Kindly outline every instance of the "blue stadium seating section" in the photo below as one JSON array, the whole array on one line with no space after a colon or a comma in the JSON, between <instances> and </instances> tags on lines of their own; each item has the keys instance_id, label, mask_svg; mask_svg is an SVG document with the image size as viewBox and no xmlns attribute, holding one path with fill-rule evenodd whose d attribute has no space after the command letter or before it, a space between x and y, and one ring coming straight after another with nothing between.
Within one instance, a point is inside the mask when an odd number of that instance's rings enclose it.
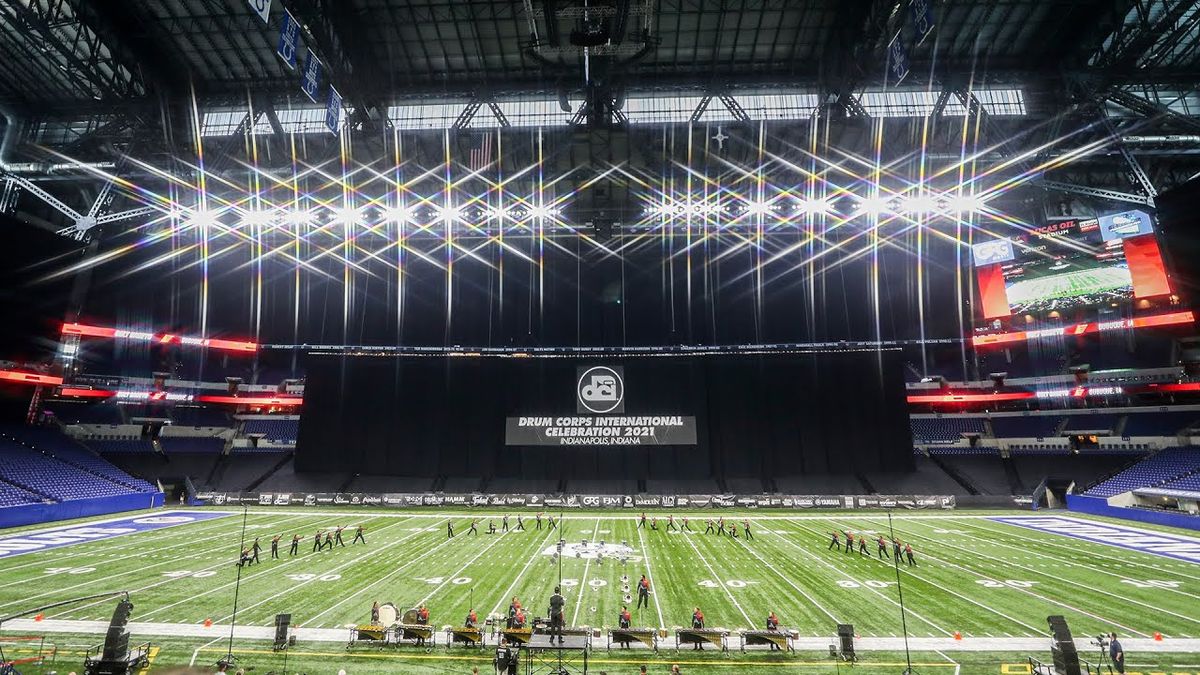
<instances>
[{"instance_id":1,"label":"blue stadium seating section","mask_svg":"<svg viewBox=\"0 0 1200 675\"><path fill-rule=\"evenodd\" d=\"M1200 448L1188 447L1186 448L1168 448L1126 469L1088 489L1084 494L1090 496L1106 498L1140 488L1155 487L1200 472Z\"/></svg>"},{"instance_id":2,"label":"blue stadium seating section","mask_svg":"<svg viewBox=\"0 0 1200 675\"><path fill-rule=\"evenodd\" d=\"M299 421L295 419L249 419L244 422L244 431L245 435L254 434L264 434L265 438L276 442L295 443L298 436Z\"/></svg>"},{"instance_id":3,"label":"blue stadium seating section","mask_svg":"<svg viewBox=\"0 0 1200 675\"><path fill-rule=\"evenodd\" d=\"M3 482L0 478L0 508L41 502L45 498L15 485Z\"/></svg>"},{"instance_id":4,"label":"blue stadium seating section","mask_svg":"<svg viewBox=\"0 0 1200 675\"><path fill-rule=\"evenodd\" d=\"M944 417L940 418L911 418L910 423L915 443L922 444L948 444L962 441L962 433L973 433L981 435L985 433L985 426L983 418L973 417Z\"/></svg>"},{"instance_id":5,"label":"blue stadium seating section","mask_svg":"<svg viewBox=\"0 0 1200 675\"><path fill-rule=\"evenodd\" d=\"M5 460L0 466L0 479L5 485L6 501L24 497L26 503L45 501L59 501L155 492L156 488L149 483L128 475L65 436L52 431L22 428L0 431L0 452ZM32 499L26 493L31 493L38 498Z\"/></svg>"},{"instance_id":6,"label":"blue stadium seating section","mask_svg":"<svg viewBox=\"0 0 1200 675\"><path fill-rule=\"evenodd\" d=\"M1200 471L1189 475L1171 480L1158 487L1166 489L1177 490L1200 493Z\"/></svg>"},{"instance_id":7,"label":"blue stadium seating section","mask_svg":"<svg viewBox=\"0 0 1200 675\"><path fill-rule=\"evenodd\" d=\"M1061 416L1049 415L1042 416L995 416L991 420L993 430L997 438L1045 438L1055 436L1055 431L1062 420Z\"/></svg>"},{"instance_id":8,"label":"blue stadium seating section","mask_svg":"<svg viewBox=\"0 0 1200 675\"><path fill-rule=\"evenodd\" d=\"M85 440L86 445L99 453L153 453L154 449L151 441L138 439L113 439L99 440Z\"/></svg>"},{"instance_id":9,"label":"blue stadium seating section","mask_svg":"<svg viewBox=\"0 0 1200 675\"><path fill-rule=\"evenodd\" d=\"M1200 424L1200 412L1190 411L1176 412L1135 413L1127 415L1127 420L1123 432L1123 436L1172 436L1178 434L1181 430Z\"/></svg>"}]
</instances>

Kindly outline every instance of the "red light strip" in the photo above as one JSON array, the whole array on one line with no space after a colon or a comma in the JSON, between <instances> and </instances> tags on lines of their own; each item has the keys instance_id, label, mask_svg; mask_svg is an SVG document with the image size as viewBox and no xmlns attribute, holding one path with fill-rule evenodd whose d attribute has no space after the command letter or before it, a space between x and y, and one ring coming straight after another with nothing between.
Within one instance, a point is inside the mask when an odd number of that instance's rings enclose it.
<instances>
[{"instance_id":1,"label":"red light strip","mask_svg":"<svg viewBox=\"0 0 1200 675\"><path fill-rule=\"evenodd\" d=\"M0 370L0 380L25 384L46 385L58 386L62 384L62 378L48 375L18 371Z\"/></svg>"},{"instance_id":2,"label":"red light strip","mask_svg":"<svg viewBox=\"0 0 1200 675\"><path fill-rule=\"evenodd\" d=\"M907 396L907 402L912 403L962 403L993 402L1028 399L1036 397L1036 392L1007 392L1005 393L971 394L920 394Z\"/></svg>"},{"instance_id":3,"label":"red light strip","mask_svg":"<svg viewBox=\"0 0 1200 675\"><path fill-rule=\"evenodd\" d=\"M1193 311L1183 311L1166 314L1103 322L1085 322L1062 327L1029 331L1016 331L1008 333L974 336L971 343L977 347L1020 342L1037 337L1080 335L1113 330L1188 324L1196 321Z\"/></svg>"},{"instance_id":4,"label":"red light strip","mask_svg":"<svg viewBox=\"0 0 1200 675\"><path fill-rule=\"evenodd\" d=\"M232 396L205 395L197 397L197 401L207 403L231 404L240 405L279 406L300 406L304 400L300 397L285 397L251 396L242 397Z\"/></svg>"},{"instance_id":5,"label":"red light strip","mask_svg":"<svg viewBox=\"0 0 1200 675\"><path fill-rule=\"evenodd\" d=\"M253 353L259 348L256 342L220 339L216 338L202 338L169 334L158 334L74 323L63 323L62 334L89 337L126 339L165 344L177 344L210 348L227 351Z\"/></svg>"},{"instance_id":6,"label":"red light strip","mask_svg":"<svg viewBox=\"0 0 1200 675\"><path fill-rule=\"evenodd\" d=\"M1143 391L1149 392L1162 392L1166 393L1177 392L1193 392L1200 391L1200 382L1194 382L1190 383L1148 384Z\"/></svg>"},{"instance_id":7,"label":"red light strip","mask_svg":"<svg viewBox=\"0 0 1200 675\"><path fill-rule=\"evenodd\" d=\"M115 396L116 392L108 390L99 390L79 388L64 388L60 390L60 396L66 396L90 398L108 398Z\"/></svg>"}]
</instances>

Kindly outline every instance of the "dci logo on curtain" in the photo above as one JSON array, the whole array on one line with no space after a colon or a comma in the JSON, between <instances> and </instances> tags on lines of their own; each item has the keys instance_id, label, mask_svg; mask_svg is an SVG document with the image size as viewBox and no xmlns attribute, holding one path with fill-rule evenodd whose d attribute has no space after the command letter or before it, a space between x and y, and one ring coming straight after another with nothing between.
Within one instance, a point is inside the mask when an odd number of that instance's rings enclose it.
<instances>
[{"instance_id":1,"label":"dci logo on curtain","mask_svg":"<svg viewBox=\"0 0 1200 675\"><path fill-rule=\"evenodd\" d=\"M577 368L577 412L600 414L615 412L620 413L624 412L624 393L623 368L619 367L594 366Z\"/></svg>"}]
</instances>

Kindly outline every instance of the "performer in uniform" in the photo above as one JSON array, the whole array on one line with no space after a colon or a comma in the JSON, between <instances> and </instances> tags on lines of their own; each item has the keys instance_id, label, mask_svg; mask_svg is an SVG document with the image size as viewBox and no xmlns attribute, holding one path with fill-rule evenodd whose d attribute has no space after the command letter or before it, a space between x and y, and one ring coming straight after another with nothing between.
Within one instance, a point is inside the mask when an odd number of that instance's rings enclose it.
<instances>
[{"instance_id":1,"label":"performer in uniform","mask_svg":"<svg viewBox=\"0 0 1200 675\"><path fill-rule=\"evenodd\" d=\"M535 517L536 519L536 530L542 530L542 518L543 512L538 512Z\"/></svg>"},{"instance_id":2,"label":"performer in uniform","mask_svg":"<svg viewBox=\"0 0 1200 675\"><path fill-rule=\"evenodd\" d=\"M464 622L464 626L468 628L474 628L477 622L477 615L474 609L470 608Z\"/></svg>"},{"instance_id":3,"label":"performer in uniform","mask_svg":"<svg viewBox=\"0 0 1200 675\"><path fill-rule=\"evenodd\" d=\"M743 522L744 536L746 540L752 540L753 538L750 522L748 519L744 519Z\"/></svg>"},{"instance_id":4,"label":"performer in uniform","mask_svg":"<svg viewBox=\"0 0 1200 675\"><path fill-rule=\"evenodd\" d=\"M478 519L472 519L471 524L469 530L467 534L470 535L478 535L477 525Z\"/></svg>"},{"instance_id":5,"label":"performer in uniform","mask_svg":"<svg viewBox=\"0 0 1200 675\"><path fill-rule=\"evenodd\" d=\"M669 514L667 527L665 531L677 531L674 521L673 514Z\"/></svg>"},{"instance_id":6,"label":"performer in uniform","mask_svg":"<svg viewBox=\"0 0 1200 675\"><path fill-rule=\"evenodd\" d=\"M259 542L259 538L256 537L253 543L251 548L253 560L254 563L260 563L259 554L261 550L261 546Z\"/></svg>"},{"instance_id":7,"label":"performer in uniform","mask_svg":"<svg viewBox=\"0 0 1200 675\"><path fill-rule=\"evenodd\" d=\"M902 547L900 542L898 538L894 538L892 544L892 556L894 560L898 562L902 560Z\"/></svg>"},{"instance_id":8,"label":"performer in uniform","mask_svg":"<svg viewBox=\"0 0 1200 675\"><path fill-rule=\"evenodd\" d=\"M699 607L695 607L693 614L692 613L691 628L699 630L704 628L704 616ZM703 640L698 640L694 646L694 650L703 650Z\"/></svg>"},{"instance_id":9,"label":"performer in uniform","mask_svg":"<svg viewBox=\"0 0 1200 675\"><path fill-rule=\"evenodd\" d=\"M879 535L877 541L877 557L882 560L886 557L890 557L887 550L887 543L885 539L882 535Z\"/></svg>"},{"instance_id":10,"label":"performer in uniform","mask_svg":"<svg viewBox=\"0 0 1200 675\"><path fill-rule=\"evenodd\" d=\"M489 519L489 523L488 534L496 534L497 530L493 519Z\"/></svg>"},{"instance_id":11,"label":"performer in uniform","mask_svg":"<svg viewBox=\"0 0 1200 675\"><path fill-rule=\"evenodd\" d=\"M557 585L550 600L549 610L551 631L550 634L552 643L556 634L557 635L559 644L563 643L564 618L563 613L565 606L565 598L560 594L560 589Z\"/></svg>"},{"instance_id":12,"label":"performer in uniform","mask_svg":"<svg viewBox=\"0 0 1200 675\"><path fill-rule=\"evenodd\" d=\"M515 531L525 531L525 526L524 528L522 516L518 513Z\"/></svg>"},{"instance_id":13,"label":"performer in uniform","mask_svg":"<svg viewBox=\"0 0 1200 675\"><path fill-rule=\"evenodd\" d=\"M238 562L237 561L236 566L240 567L244 567L252 563L252 557L249 549L243 549L240 554Z\"/></svg>"},{"instance_id":14,"label":"performer in uniform","mask_svg":"<svg viewBox=\"0 0 1200 675\"><path fill-rule=\"evenodd\" d=\"M718 521L717 534L724 535L726 532L725 524L725 520L722 515Z\"/></svg>"},{"instance_id":15,"label":"performer in uniform","mask_svg":"<svg viewBox=\"0 0 1200 675\"><path fill-rule=\"evenodd\" d=\"M640 515L639 523L638 525L638 529L642 529L646 527L647 521L647 517L644 511Z\"/></svg>"},{"instance_id":16,"label":"performer in uniform","mask_svg":"<svg viewBox=\"0 0 1200 675\"><path fill-rule=\"evenodd\" d=\"M707 520L707 526L704 534L711 534L715 533L714 523L713 519L709 518Z\"/></svg>"},{"instance_id":17,"label":"performer in uniform","mask_svg":"<svg viewBox=\"0 0 1200 675\"><path fill-rule=\"evenodd\" d=\"M553 530L557 528L556 521L551 514L548 518L548 529Z\"/></svg>"},{"instance_id":18,"label":"performer in uniform","mask_svg":"<svg viewBox=\"0 0 1200 675\"><path fill-rule=\"evenodd\" d=\"M453 538L454 536L453 525L452 521L448 520L446 524L447 531L447 535L448 539Z\"/></svg>"},{"instance_id":19,"label":"performer in uniform","mask_svg":"<svg viewBox=\"0 0 1200 675\"><path fill-rule=\"evenodd\" d=\"M771 631L778 631L779 627L779 621L773 610L768 616L766 622L766 630ZM779 649L778 645L771 641L770 646L772 651Z\"/></svg>"},{"instance_id":20,"label":"performer in uniform","mask_svg":"<svg viewBox=\"0 0 1200 675\"><path fill-rule=\"evenodd\" d=\"M344 529L344 526L338 526L335 530L336 540L335 538L335 543L339 546L346 547L342 538L342 533Z\"/></svg>"},{"instance_id":21,"label":"performer in uniform","mask_svg":"<svg viewBox=\"0 0 1200 675\"><path fill-rule=\"evenodd\" d=\"M294 534L292 539L290 548L289 552L289 556L295 556L298 552L298 548L301 537L299 534Z\"/></svg>"},{"instance_id":22,"label":"performer in uniform","mask_svg":"<svg viewBox=\"0 0 1200 675\"><path fill-rule=\"evenodd\" d=\"M327 547L329 550L333 550L334 544L333 540L332 533L326 530L324 540L323 547Z\"/></svg>"},{"instance_id":23,"label":"performer in uniform","mask_svg":"<svg viewBox=\"0 0 1200 675\"><path fill-rule=\"evenodd\" d=\"M859 555L865 555L869 557L869 553L867 549L866 541L867 541L866 535L861 535L858 537L859 545Z\"/></svg>"},{"instance_id":24,"label":"performer in uniform","mask_svg":"<svg viewBox=\"0 0 1200 675\"><path fill-rule=\"evenodd\" d=\"M318 530L314 536L312 552L318 552L321 548L321 542L323 530Z\"/></svg>"},{"instance_id":25,"label":"performer in uniform","mask_svg":"<svg viewBox=\"0 0 1200 675\"><path fill-rule=\"evenodd\" d=\"M378 625L380 620L379 616L380 610L378 601L373 601L371 609L371 621L370 619L372 625Z\"/></svg>"},{"instance_id":26,"label":"performer in uniform","mask_svg":"<svg viewBox=\"0 0 1200 675\"><path fill-rule=\"evenodd\" d=\"M847 530L846 535L846 553L851 554L854 552L854 541L855 541L853 533Z\"/></svg>"},{"instance_id":27,"label":"performer in uniform","mask_svg":"<svg viewBox=\"0 0 1200 675\"><path fill-rule=\"evenodd\" d=\"M619 628L624 629L629 629L631 626L631 616L627 609L627 607L623 605L619 614L618 621ZM625 648L629 648L630 642L627 635L623 636L619 643Z\"/></svg>"},{"instance_id":28,"label":"performer in uniform","mask_svg":"<svg viewBox=\"0 0 1200 675\"><path fill-rule=\"evenodd\" d=\"M362 525L357 525L354 538L351 544L355 544L361 541L366 546L366 542L364 534L364 529Z\"/></svg>"},{"instance_id":29,"label":"performer in uniform","mask_svg":"<svg viewBox=\"0 0 1200 675\"><path fill-rule=\"evenodd\" d=\"M838 532L836 530L831 533L832 534L830 543L826 550L831 550L835 548L841 552L841 546Z\"/></svg>"},{"instance_id":30,"label":"performer in uniform","mask_svg":"<svg viewBox=\"0 0 1200 675\"><path fill-rule=\"evenodd\" d=\"M417 624L423 626L428 625L429 617L429 612L426 606L422 603L417 612ZM425 642L424 637L418 637L416 643L417 646L424 646Z\"/></svg>"},{"instance_id":31,"label":"performer in uniform","mask_svg":"<svg viewBox=\"0 0 1200 675\"><path fill-rule=\"evenodd\" d=\"M904 550L907 560L908 566L915 566L917 565L914 558L912 549L911 544L907 543L906 542Z\"/></svg>"},{"instance_id":32,"label":"performer in uniform","mask_svg":"<svg viewBox=\"0 0 1200 675\"><path fill-rule=\"evenodd\" d=\"M503 532L508 532L509 528L509 514L504 514L502 521L502 528Z\"/></svg>"},{"instance_id":33,"label":"performer in uniform","mask_svg":"<svg viewBox=\"0 0 1200 675\"><path fill-rule=\"evenodd\" d=\"M646 576L642 575L637 587L638 597L636 608L641 608L644 604L648 609L648 600L650 584Z\"/></svg>"},{"instance_id":34,"label":"performer in uniform","mask_svg":"<svg viewBox=\"0 0 1200 675\"><path fill-rule=\"evenodd\" d=\"M509 628L514 628L515 618L521 609L521 604L516 596L514 596L508 609L508 618L507 622Z\"/></svg>"},{"instance_id":35,"label":"performer in uniform","mask_svg":"<svg viewBox=\"0 0 1200 675\"><path fill-rule=\"evenodd\" d=\"M656 516L652 518L650 530L657 531L657 516Z\"/></svg>"},{"instance_id":36,"label":"performer in uniform","mask_svg":"<svg viewBox=\"0 0 1200 675\"><path fill-rule=\"evenodd\" d=\"M279 549L279 542L283 534L278 534L273 537L271 541L271 559L279 559L278 547Z\"/></svg>"},{"instance_id":37,"label":"performer in uniform","mask_svg":"<svg viewBox=\"0 0 1200 675\"><path fill-rule=\"evenodd\" d=\"M682 524L681 531L686 531L691 532L689 523L689 519L686 515L682 519Z\"/></svg>"}]
</instances>

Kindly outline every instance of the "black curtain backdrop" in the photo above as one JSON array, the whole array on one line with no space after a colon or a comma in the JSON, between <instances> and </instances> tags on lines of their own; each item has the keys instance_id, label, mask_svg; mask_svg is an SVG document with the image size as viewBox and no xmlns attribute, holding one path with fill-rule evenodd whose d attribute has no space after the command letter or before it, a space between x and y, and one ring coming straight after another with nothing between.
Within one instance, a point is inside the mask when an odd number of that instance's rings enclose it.
<instances>
[{"instance_id":1,"label":"black curtain backdrop","mask_svg":"<svg viewBox=\"0 0 1200 675\"><path fill-rule=\"evenodd\" d=\"M331 471L410 476L487 476L534 479L663 479L772 476L863 471L907 471L913 464L899 351L757 355L536 357L526 358L429 356L379 357L308 356L305 398L295 464L301 472ZM626 415L695 415L699 442L694 446L504 446L505 417L576 415L576 367L594 365L623 366Z\"/></svg>"}]
</instances>

